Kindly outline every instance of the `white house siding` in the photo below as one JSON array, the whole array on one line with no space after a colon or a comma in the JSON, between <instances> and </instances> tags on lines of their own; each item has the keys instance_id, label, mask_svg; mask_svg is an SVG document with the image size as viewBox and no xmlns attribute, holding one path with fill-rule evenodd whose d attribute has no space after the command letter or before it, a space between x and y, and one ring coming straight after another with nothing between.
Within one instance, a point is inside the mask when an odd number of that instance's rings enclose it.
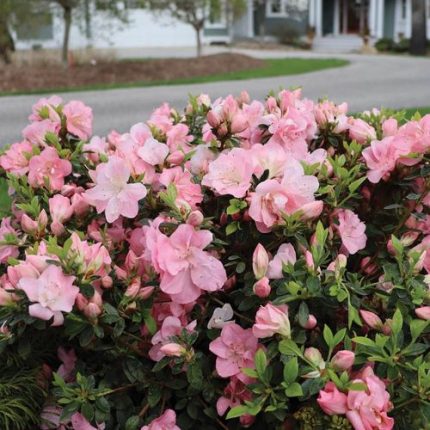
<instances>
[{"instance_id":1,"label":"white house siding","mask_svg":"<svg viewBox=\"0 0 430 430\"><path fill-rule=\"evenodd\" d=\"M169 47L190 47L195 46L195 33L191 26L166 16L155 14L143 9L131 9L128 13L129 22L125 24L111 17L105 11L97 11L92 14L91 29L92 37L87 39L84 22L72 22L70 41L70 49L82 49L90 46L97 49L146 48ZM62 45L64 25L59 8L52 7L53 37L49 39L41 39L21 40L15 36L17 49L31 49L36 46L46 49L59 49ZM218 31L213 35L207 35L203 32L202 37L204 44L219 40L226 42L230 40L225 35L221 37L217 36Z\"/></svg>"}]
</instances>

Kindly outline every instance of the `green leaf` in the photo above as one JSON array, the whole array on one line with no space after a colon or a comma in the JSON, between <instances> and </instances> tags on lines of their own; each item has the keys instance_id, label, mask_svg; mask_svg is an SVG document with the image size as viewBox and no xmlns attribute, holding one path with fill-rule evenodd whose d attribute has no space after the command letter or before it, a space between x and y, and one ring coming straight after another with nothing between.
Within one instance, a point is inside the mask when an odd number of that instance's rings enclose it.
<instances>
[{"instance_id":1,"label":"green leaf","mask_svg":"<svg viewBox=\"0 0 430 430\"><path fill-rule=\"evenodd\" d=\"M3 218L11 213L12 198L9 195L9 188L8 183L5 178L0 178L0 214Z\"/></svg>"},{"instance_id":2,"label":"green leaf","mask_svg":"<svg viewBox=\"0 0 430 430\"><path fill-rule=\"evenodd\" d=\"M374 341L366 337L365 337L357 336L359 337L355 337L351 340L357 344L371 347L375 347L376 345Z\"/></svg>"},{"instance_id":3,"label":"green leaf","mask_svg":"<svg viewBox=\"0 0 430 430\"><path fill-rule=\"evenodd\" d=\"M201 367L199 362L196 361L188 366L187 375L187 377L188 381L193 388L201 390L203 383L203 375Z\"/></svg>"},{"instance_id":4,"label":"green leaf","mask_svg":"<svg viewBox=\"0 0 430 430\"><path fill-rule=\"evenodd\" d=\"M299 383L295 382L294 382L285 389L285 393L287 397L298 397L303 395L303 391L301 386Z\"/></svg>"},{"instance_id":5,"label":"green leaf","mask_svg":"<svg viewBox=\"0 0 430 430\"><path fill-rule=\"evenodd\" d=\"M284 366L284 372L283 370L284 381L288 384L290 384L294 382L297 378L299 369L298 365L298 361L297 357L292 357Z\"/></svg>"},{"instance_id":6,"label":"green leaf","mask_svg":"<svg viewBox=\"0 0 430 430\"><path fill-rule=\"evenodd\" d=\"M400 309L397 309L394 314L391 325L392 333L395 335L399 334L402 329L403 325L403 317L401 312Z\"/></svg>"},{"instance_id":7,"label":"green leaf","mask_svg":"<svg viewBox=\"0 0 430 430\"><path fill-rule=\"evenodd\" d=\"M358 179L352 182L348 187L350 193L354 193L367 178L366 176L363 177Z\"/></svg>"},{"instance_id":8,"label":"green leaf","mask_svg":"<svg viewBox=\"0 0 430 430\"><path fill-rule=\"evenodd\" d=\"M334 348L335 344L334 343L334 337L332 332L329 326L325 325L323 331L323 336L326 343L329 347L330 348Z\"/></svg>"},{"instance_id":9,"label":"green leaf","mask_svg":"<svg viewBox=\"0 0 430 430\"><path fill-rule=\"evenodd\" d=\"M302 357L303 356L302 352L298 346L293 340L289 339L284 339L286 340L282 340L279 344L279 350L282 354L286 355L290 355Z\"/></svg>"},{"instance_id":10,"label":"green leaf","mask_svg":"<svg viewBox=\"0 0 430 430\"><path fill-rule=\"evenodd\" d=\"M135 415L136 416L130 416L132 417L128 418L125 424L125 430L136 430L139 428L140 420L139 416Z\"/></svg>"},{"instance_id":11,"label":"green leaf","mask_svg":"<svg viewBox=\"0 0 430 430\"><path fill-rule=\"evenodd\" d=\"M239 417L247 413L248 413L248 407L244 405L240 405L231 409L228 413L226 418L229 419L231 419Z\"/></svg>"},{"instance_id":12,"label":"green leaf","mask_svg":"<svg viewBox=\"0 0 430 430\"><path fill-rule=\"evenodd\" d=\"M415 341L420 335L422 333L429 323L429 321L415 319L410 322L410 330L413 341Z\"/></svg>"},{"instance_id":13,"label":"green leaf","mask_svg":"<svg viewBox=\"0 0 430 430\"><path fill-rule=\"evenodd\" d=\"M261 381L265 381L265 374L267 366L267 358L263 349L259 349L255 355L255 365L256 371L258 376Z\"/></svg>"}]
</instances>

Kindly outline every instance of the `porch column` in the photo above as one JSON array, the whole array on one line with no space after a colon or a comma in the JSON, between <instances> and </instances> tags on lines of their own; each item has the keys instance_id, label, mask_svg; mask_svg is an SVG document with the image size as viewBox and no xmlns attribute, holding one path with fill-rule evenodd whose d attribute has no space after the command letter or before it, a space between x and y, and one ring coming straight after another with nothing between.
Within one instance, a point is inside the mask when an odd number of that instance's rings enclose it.
<instances>
[{"instance_id":1,"label":"porch column","mask_svg":"<svg viewBox=\"0 0 430 430\"><path fill-rule=\"evenodd\" d=\"M410 38L412 33L412 0L408 0L406 6L406 23L405 36L406 38Z\"/></svg>"},{"instance_id":2,"label":"porch column","mask_svg":"<svg viewBox=\"0 0 430 430\"><path fill-rule=\"evenodd\" d=\"M374 0L370 0L369 6L368 21L369 34L371 38L375 37L375 13L376 1Z\"/></svg>"},{"instance_id":3,"label":"porch column","mask_svg":"<svg viewBox=\"0 0 430 430\"><path fill-rule=\"evenodd\" d=\"M340 31L339 29L340 17L340 1L342 0L335 0L334 3L334 17L333 30L333 34L336 36L338 36Z\"/></svg>"},{"instance_id":4,"label":"porch column","mask_svg":"<svg viewBox=\"0 0 430 430\"><path fill-rule=\"evenodd\" d=\"M323 17L322 10L322 1L324 0L315 0L316 5L315 6L315 25L316 35L317 37L321 37L323 32L323 28L322 17Z\"/></svg>"},{"instance_id":5,"label":"porch column","mask_svg":"<svg viewBox=\"0 0 430 430\"><path fill-rule=\"evenodd\" d=\"M253 0L248 0L247 3L247 31L249 39L254 37L254 12L253 8L254 8Z\"/></svg>"},{"instance_id":6,"label":"porch column","mask_svg":"<svg viewBox=\"0 0 430 430\"><path fill-rule=\"evenodd\" d=\"M316 24L315 19L315 0L310 0L309 3L309 16L308 14L309 20L309 27L311 27L315 28Z\"/></svg>"},{"instance_id":7,"label":"porch column","mask_svg":"<svg viewBox=\"0 0 430 430\"><path fill-rule=\"evenodd\" d=\"M384 6L385 0L379 0L377 3L377 19L376 21L377 25L375 33L377 38L382 38L384 33Z\"/></svg>"}]
</instances>

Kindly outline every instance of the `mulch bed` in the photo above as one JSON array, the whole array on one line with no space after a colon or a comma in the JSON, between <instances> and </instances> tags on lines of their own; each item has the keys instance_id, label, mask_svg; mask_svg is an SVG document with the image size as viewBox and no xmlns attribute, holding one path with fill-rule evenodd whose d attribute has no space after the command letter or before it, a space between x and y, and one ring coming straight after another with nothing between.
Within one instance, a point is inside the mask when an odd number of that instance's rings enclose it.
<instances>
[{"instance_id":1,"label":"mulch bed","mask_svg":"<svg viewBox=\"0 0 430 430\"><path fill-rule=\"evenodd\" d=\"M251 69L264 68L265 61L253 58L244 55L224 53L196 58L132 60L110 62L100 61L94 64L77 64L66 69L60 64L0 65L0 92L19 92L43 90L68 89L104 84L110 84L147 83L205 76Z\"/></svg>"}]
</instances>

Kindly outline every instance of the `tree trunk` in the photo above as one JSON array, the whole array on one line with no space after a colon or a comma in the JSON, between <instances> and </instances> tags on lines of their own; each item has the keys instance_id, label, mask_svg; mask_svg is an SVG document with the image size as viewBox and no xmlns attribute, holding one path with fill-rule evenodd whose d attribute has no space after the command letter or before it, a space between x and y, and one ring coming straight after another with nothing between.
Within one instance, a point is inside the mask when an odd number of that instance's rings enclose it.
<instances>
[{"instance_id":1,"label":"tree trunk","mask_svg":"<svg viewBox=\"0 0 430 430\"><path fill-rule=\"evenodd\" d=\"M67 66L68 64L69 43L71 26L72 20L72 9L69 7L64 7L64 35L62 51L62 60L63 64Z\"/></svg>"},{"instance_id":2,"label":"tree trunk","mask_svg":"<svg viewBox=\"0 0 430 430\"><path fill-rule=\"evenodd\" d=\"M426 2L423 0L412 0L412 33L410 47L410 53L413 55L426 55L427 47L426 22Z\"/></svg>"},{"instance_id":3,"label":"tree trunk","mask_svg":"<svg viewBox=\"0 0 430 430\"><path fill-rule=\"evenodd\" d=\"M202 53L202 46L201 33L201 29L199 28L195 28L196 36L196 47L197 57L201 57Z\"/></svg>"}]
</instances>

